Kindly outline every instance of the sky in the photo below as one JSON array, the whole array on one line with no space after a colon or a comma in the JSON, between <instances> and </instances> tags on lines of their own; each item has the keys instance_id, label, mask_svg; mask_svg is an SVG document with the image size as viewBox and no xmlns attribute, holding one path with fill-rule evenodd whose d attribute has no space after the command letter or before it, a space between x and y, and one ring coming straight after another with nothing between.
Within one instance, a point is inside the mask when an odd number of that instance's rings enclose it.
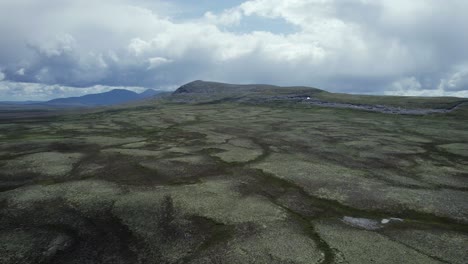
<instances>
[{"instance_id":1,"label":"sky","mask_svg":"<svg viewBox=\"0 0 468 264\"><path fill-rule=\"evenodd\" d=\"M102 92L117 88L141 91L146 89L173 90L189 81L202 80L235 83L260 83L280 85L305 85L335 92L392 95L468 97L468 0L252 0L248 1L178 0L0 0L0 101L23 100L40 100Z\"/></svg>"}]
</instances>

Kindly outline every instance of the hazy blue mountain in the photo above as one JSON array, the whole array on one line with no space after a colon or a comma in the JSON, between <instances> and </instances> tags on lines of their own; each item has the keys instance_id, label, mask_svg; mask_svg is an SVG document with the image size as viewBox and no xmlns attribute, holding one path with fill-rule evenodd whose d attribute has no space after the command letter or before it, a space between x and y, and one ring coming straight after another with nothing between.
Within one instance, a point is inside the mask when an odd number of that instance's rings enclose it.
<instances>
[{"instance_id":1,"label":"hazy blue mountain","mask_svg":"<svg viewBox=\"0 0 468 264\"><path fill-rule=\"evenodd\" d=\"M97 94L90 94L78 97L74 97L54 99L44 103L48 105L65 106L103 106L119 104L134 101L151 97L159 93L155 90L149 89L144 92L139 94L135 92L123 89L115 89L108 92L101 93Z\"/></svg>"},{"instance_id":2,"label":"hazy blue mountain","mask_svg":"<svg viewBox=\"0 0 468 264\"><path fill-rule=\"evenodd\" d=\"M155 96L161 93L162 92L151 89L148 89L143 92L139 94L139 97L143 99L143 98L147 98Z\"/></svg>"},{"instance_id":3,"label":"hazy blue mountain","mask_svg":"<svg viewBox=\"0 0 468 264\"><path fill-rule=\"evenodd\" d=\"M44 101L0 101L0 104L11 105L23 105L36 104L41 103Z\"/></svg>"}]
</instances>

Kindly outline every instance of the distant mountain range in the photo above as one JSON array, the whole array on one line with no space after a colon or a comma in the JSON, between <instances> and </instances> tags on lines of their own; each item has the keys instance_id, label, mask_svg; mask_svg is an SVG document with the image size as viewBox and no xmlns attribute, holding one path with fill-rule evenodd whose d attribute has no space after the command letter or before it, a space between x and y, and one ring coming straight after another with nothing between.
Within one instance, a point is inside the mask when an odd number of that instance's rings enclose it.
<instances>
[{"instance_id":1,"label":"distant mountain range","mask_svg":"<svg viewBox=\"0 0 468 264\"><path fill-rule=\"evenodd\" d=\"M163 93L152 89L148 89L142 93L138 93L131 91L123 89L115 89L110 91L102 93L83 95L85 96L63 98L59 98L48 101L42 102L33 101L13 102L0 102L0 105L23 106L41 106L64 107L83 107L106 106L120 104L144 99L153 97Z\"/></svg>"},{"instance_id":2,"label":"distant mountain range","mask_svg":"<svg viewBox=\"0 0 468 264\"><path fill-rule=\"evenodd\" d=\"M0 101L0 105L27 105L43 103L43 101Z\"/></svg>"},{"instance_id":3,"label":"distant mountain range","mask_svg":"<svg viewBox=\"0 0 468 264\"><path fill-rule=\"evenodd\" d=\"M356 95L333 93L315 88L302 86L283 87L279 86L262 84L232 84L202 81L198 80L183 85L173 92L163 92L150 89L140 93L122 89L115 89L104 93L84 95L85 96L54 99L46 102L25 101L21 102L0 102L0 110L29 109L46 109L108 106L136 102L150 98L162 98L166 101L181 103L209 104L220 103L237 103L260 104L305 105L323 107L328 107L363 110L367 111L398 114L419 114L444 113L452 111L463 104L468 104L468 99L447 97L437 98L382 96Z\"/></svg>"},{"instance_id":4,"label":"distant mountain range","mask_svg":"<svg viewBox=\"0 0 468 264\"><path fill-rule=\"evenodd\" d=\"M102 93L96 94L90 94L78 97L74 97L54 99L49 101L45 102L45 104L50 105L85 106L104 106L120 104L152 97L158 94L158 91L153 90L149 89L139 94L135 92L123 89L115 89L110 91Z\"/></svg>"}]
</instances>

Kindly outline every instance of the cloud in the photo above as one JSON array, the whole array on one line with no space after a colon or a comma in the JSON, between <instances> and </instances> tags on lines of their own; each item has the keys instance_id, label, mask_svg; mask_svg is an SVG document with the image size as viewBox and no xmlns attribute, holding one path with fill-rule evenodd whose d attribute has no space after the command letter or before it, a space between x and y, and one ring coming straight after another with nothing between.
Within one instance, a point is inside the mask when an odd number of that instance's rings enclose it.
<instances>
[{"instance_id":1,"label":"cloud","mask_svg":"<svg viewBox=\"0 0 468 264\"><path fill-rule=\"evenodd\" d=\"M148 69L149 70L153 69L168 63L172 62L172 60L160 57L155 57L153 58L149 58L148 60L149 64Z\"/></svg>"},{"instance_id":2,"label":"cloud","mask_svg":"<svg viewBox=\"0 0 468 264\"><path fill-rule=\"evenodd\" d=\"M24 76L25 74L25 69L24 68L20 68L17 72L16 70L16 74L19 75Z\"/></svg>"},{"instance_id":3,"label":"cloud","mask_svg":"<svg viewBox=\"0 0 468 264\"><path fill-rule=\"evenodd\" d=\"M218 15L214 14L213 13L209 11L204 14L204 19L205 19L207 23L212 24L224 26L240 25L239 24L241 21L243 15L239 9L240 8L234 8L232 9L225 10L225 11Z\"/></svg>"},{"instance_id":4,"label":"cloud","mask_svg":"<svg viewBox=\"0 0 468 264\"><path fill-rule=\"evenodd\" d=\"M443 90L452 91L460 91L467 90L468 92L468 64L466 65L461 65L456 67L452 73L446 78L442 79L439 88Z\"/></svg>"},{"instance_id":5,"label":"cloud","mask_svg":"<svg viewBox=\"0 0 468 264\"><path fill-rule=\"evenodd\" d=\"M56 98L79 96L89 94L106 92L115 89L124 89L133 91L139 93L145 91L145 88L139 87L108 86L100 85L96 85L89 87L80 88L58 85L47 85L35 83L12 82L8 81L0 81L0 101L18 101L16 100L24 101L28 100L37 101L44 101ZM172 86L167 88L172 89Z\"/></svg>"},{"instance_id":6,"label":"cloud","mask_svg":"<svg viewBox=\"0 0 468 264\"><path fill-rule=\"evenodd\" d=\"M115 86L174 87L195 79L213 80L237 83L270 83L282 85L309 85L336 91L380 94L397 91L438 90L460 92L466 90L466 68L458 65L468 65L468 17L463 12L468 9L468 2L463 0L410 0L349 0L345 1L323 0L256 0L246 1L236 6L228 6L221 12L207 10L198 17L184 18L182 14L175 15L178 2L138 0L67 1L55 0L0 1L0 68L9 82L34 83L72 87ZM263 21L273 21L292 26L293 31L279 32L267 26L257 29L255 23L244 25L251 18L259 18ZM26 22L34 17L34 24Z\"/></svg>"},{"instance_id":7,"label":"cloud","mask_svg":"<svg viewBox=\"0 0 468 264\"><path fill-rule=\"evenodd\" d=\"M445 78L440 79L439 85L435 87L431 86L424 87L416 77L409 77L403 78L392 83L384 93L388 95L398 95L421 96L445 96L468 97L468 65L459 65L452 70Z\"/></svg>"},{"instance_id":8,"label":"cloud","mask_svg":"<svg viewBox=\"0 0 468 264\"><path fill-rule=\"evenodd\" d=\"M0 81L4 80L6 76L5 75L1 70L0 72Z\"/></svg>"},{"instance_id":9,"label":"cloud","mask_svg":"<svg viewBox=\"0 0 468 264\"><path fill-rule=\"evenodd\" d=\"M409 78L404 78L393 83L392 84L394 90L398 91L402 91L402 92L410 90L421 90L422 86L420 82L414 77L407 77Z\"/></svg>"}]
</instances>

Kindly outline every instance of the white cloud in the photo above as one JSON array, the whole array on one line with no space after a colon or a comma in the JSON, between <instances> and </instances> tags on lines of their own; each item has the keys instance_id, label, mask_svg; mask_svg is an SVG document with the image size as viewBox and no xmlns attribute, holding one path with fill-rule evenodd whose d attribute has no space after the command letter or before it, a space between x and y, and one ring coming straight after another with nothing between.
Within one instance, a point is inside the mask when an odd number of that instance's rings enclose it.
<instances>
[{"instance_id":1,"label":"white cloud","mask_svg":"<svg viewBox=\"0 0 468 264\"><path fill-rule=\"evenodd\" d=\"M42 42L32 43L28 44L32 47L37 48L40 53L46 55L44 56L50 57L59 56L63 54L72 52L76 45L76 41L75 41L74 37L69 34L61 34L63 35L58 35L49 38L47 42Z\"/></svg>"},{"instance_id":2,"label":"white cloud","mask_svg":"<svg viewBox=\"0 0 468 264\"><path fill-rule=\"evenodd\" d=\"M464 65L460 65L456 67L455 68L453 72L449 74L448 78L445 78L441 80L439 87L439 89L450 91L456 91L467 90L468 92L468 64Z\"/></svg>"},{"instance_id":3,"label":"white cloud","mask_svg":"<svg viewBox=\"0 0 468 264\"><path fill-rule=\"evenodd\" d=\"M42 101L49 100L55 98L79 96L90 94L106 92L115 89L125 89L140 93L146 90L146 88L140 87L127 87L111 86L97 85L90 87L80 88L58 85L47 85L36 83L26 83L18 82L0 81L0 101L18 100L25 101L25 100Z\"/></svg>"},{"instance_id":4,"label":"white cloud","mask_svg":"<svg viewBox=\"0 0 468 264\"><path fill-rule=\"evenodd\" d=\"M404 78L393 83L392 85L394 90L399 91L417 90L421 90L422 86L420 82L414 77L407 77L409 78Z\"/></svg>"},{"instance_id":5,"label":"white cloud","mask_svg":"<svg viewBox=\"0 0 468 264\"><path fill-rule=\"evenodd\" d=\"M5 75L1 70L0 72L0 81L3 81L5 79Z\"/></svg>"},{"instance_id":6,"label":"white cloud","mask_svg":"<svg viewBox=\"0 0 468 264\"><path fill-rule=\"evenodd\" d=\"M207 23L212 24L224 26L228 26L239 25L239 22L240 24L242 18L242 14L239 8L234 8L232 9L225 10L225 11L218 15L214 14L213 13L208 11L204 14L204 18Z\"/></svg>"},{"instance_id":7,"label":"white cloud","mask_svg":"<svg viewBox=\"0 0 468 264\"><path fill-rule=\"evenodd\" d=\"M22 68L17 71L16 72L17 75L21 75L21 76L25 75L25 70L26 69Z\"/></svg>"},{"instance_id":8,"label":"white cloud","mask_svg":"<svg viewBox=\"0 0 468 264\"><path fill-rule=\"evenodd\" d=\"M383 94L389 95L412 96L447 96L464 97L468 97L468 68L461 67L457 67L454 73L450 74L449 79L440 79L440 84L436 87L425 87L414 77L409 77L403 78L392 83L388 89Z\"/></svg>"},{"instance_id":9,"label":"white cloud","mask_svg":"<svg viewBox=\"0 0 468 264\"><path fill-rule=\"evenodd\" d=\"M86 87L98 84L117 86L173 87L195 79L207 79L237 83L256 82L290 85L311 85L340 91L367 92L436 90L444 79L444 90L466 90L464 69L453 72L454 65L468 65L468 38L467 33L468 17L462 11L468 9L468 2L461 0L440 1L436 0L348 0L344 1L326 0L251 0L217 13L209 10L197 19L174 19L167 1L91 0L49 0L0 1L0 65L9 81L42 83ZM273 33L267 27L257 31L254 26L241 31L237 30L247 19L256 17L268 21L272 19L294 26L294 32ZM411 87L407 78L420 85ZM25 22L34 17L34 24Z\"/></svg>"},{"instance_id":10,"label":"white cloud","mask_svg":"<svg viewBox=\"0 0 468 264\"><path fill-rule=\"evenodd\" d=\"M150 47L150 43L147 42L139 38L136 38L131 40L129 45L128 46L129 51L133 53L136 56L138 56L142 54L144 50L148 49Z\"/></svg>"},{"instance_id":11,"label":"white cloud","mask_svg":"<svg viewBox=\"0 0 468 264\"><path fill-rule=\"evenodd\" d=\"M149 63L148 70L151 69L153 69L165 64L170 63L173 61L171 60L166 58L160 57L155 57L153 58L149 58L148 61Z\"/></svg>"}]
</instances>

